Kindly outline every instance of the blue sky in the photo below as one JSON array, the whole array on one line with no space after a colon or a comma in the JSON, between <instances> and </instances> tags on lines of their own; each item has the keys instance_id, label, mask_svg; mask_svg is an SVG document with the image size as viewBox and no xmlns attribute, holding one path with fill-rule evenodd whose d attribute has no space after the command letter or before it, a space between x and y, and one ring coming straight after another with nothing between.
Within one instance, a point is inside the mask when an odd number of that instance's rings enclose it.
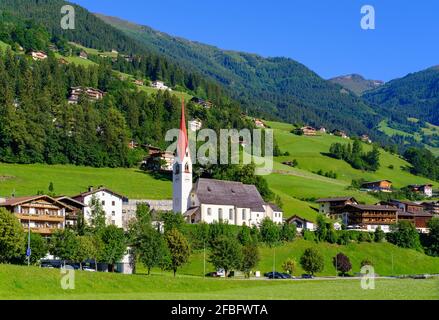
<instances>
[{"instance_id":1,"label":"blue sky","mask_svg":"<svg viewBox=\"0 0 439 320\"><path fill-rule=\"evenodd\" d=\"M433 0L410 1L392 0L274 0L270 1L230 0L213 1L209 0L164 1L138 0L72 0L91 11L119 17L137 23L150 26L163 32L227 49L256 53L265 56L285 56L299 61L325 78L351 73L359 73L371 79L389 80L439 64L439 18L439 1ZM376 13L376 30L364 30L360 27L361 7L366 4L374 6Z\"/></svg>"}]
</instances>

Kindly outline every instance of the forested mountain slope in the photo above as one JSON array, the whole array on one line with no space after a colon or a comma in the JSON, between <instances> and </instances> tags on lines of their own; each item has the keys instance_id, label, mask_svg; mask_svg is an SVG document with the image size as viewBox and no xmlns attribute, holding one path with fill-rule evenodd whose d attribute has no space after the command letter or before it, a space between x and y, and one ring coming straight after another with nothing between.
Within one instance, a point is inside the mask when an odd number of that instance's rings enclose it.
<instances>
[{"instance_id":1,"label":"forested mountain slope","mask_svg":"<svg viewBox=\"0 0 439 320\"><path fill-rule=\"evenodd\" d=\"M416 118L420 120L429 122L434 125L439 125L439 67L436 66L422 71L410 74L402 78L393 80L381 87L365 94L364 97L368 103L376 108L380 112L384 112L388 114L398 114L405 118L410 117Z\"/></svg>"},{"instance_id":2,"label":"forested mountain slope","mask_svg":"<svg viewBox=\"0 0 439 320\"><path fill-rule=\"evenodd\" d=\"M116 27L132 38L138 40L154 52L162 54L183 66L194 69L220 83L247 109L257 111L291 122L300 122L318 126L322 125L331 129L342 128L352 133L360 134L371 131L378 122L380 117L376 114L360 99L340 86L323 79L300 63L288 58L265 58L254 54L232 51L227 51L211 46L174 37L152 29L146 26L140 26L115 18L97 15L104 21Z\"/></svg>"}]
</instances>

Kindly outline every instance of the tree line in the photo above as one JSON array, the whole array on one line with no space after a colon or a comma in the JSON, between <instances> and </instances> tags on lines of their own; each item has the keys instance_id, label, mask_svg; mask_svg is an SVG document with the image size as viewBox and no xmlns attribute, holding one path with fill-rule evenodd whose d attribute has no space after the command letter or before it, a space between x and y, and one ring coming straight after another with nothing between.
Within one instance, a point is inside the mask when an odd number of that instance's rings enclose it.
<instances>
[{"instance_id":1,"label":"tree line","mask_svg":"<svg viewBox=\"0 0 439 320\"><path fill-rule=\"evenodd\" d=\"M377 171L380 166L380 154L378 146L374 145L372 150L368 152L363 152L363 148L361 142L358 140L354 140L353 144L347 144L335 143L330 146L329 155L337 159L343 160L350 164L353 168L362 170L371 171Z\"/></svg>"}]
</instances>

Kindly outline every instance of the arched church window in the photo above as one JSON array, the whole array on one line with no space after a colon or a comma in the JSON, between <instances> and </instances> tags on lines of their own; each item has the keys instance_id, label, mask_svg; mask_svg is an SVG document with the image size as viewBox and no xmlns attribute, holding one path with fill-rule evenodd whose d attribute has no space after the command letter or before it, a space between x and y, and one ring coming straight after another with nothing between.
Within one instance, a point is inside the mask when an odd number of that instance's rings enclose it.
<instances>
[{"instance_id":1,"label":"arched church window","mask_svg":"<svg viewBox=\"0 0 439 320\"><path fill-rule=\"evenodd\" d=\"M190 170L189 165L187 162L185 165L185 173L190 173Z\"/></svg>"}]
</instances>

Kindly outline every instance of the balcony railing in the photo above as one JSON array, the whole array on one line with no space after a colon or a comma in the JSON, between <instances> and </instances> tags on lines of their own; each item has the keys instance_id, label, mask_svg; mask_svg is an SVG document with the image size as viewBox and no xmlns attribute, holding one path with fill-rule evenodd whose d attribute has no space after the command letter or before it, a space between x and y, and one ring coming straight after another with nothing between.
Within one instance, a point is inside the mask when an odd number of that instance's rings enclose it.
<instances>
[{"instance_id":1,"label":"balcony railing","mask_svg":"<svg viewBox=\"0 0 439 320\"><path fill-rule=\"evenodd\" d=\"M64 216L41 215L19 213L15 213L16 217L23 220L40 221L60 222L63 222L64 220Z\"/></svg>"}]
</instances>

